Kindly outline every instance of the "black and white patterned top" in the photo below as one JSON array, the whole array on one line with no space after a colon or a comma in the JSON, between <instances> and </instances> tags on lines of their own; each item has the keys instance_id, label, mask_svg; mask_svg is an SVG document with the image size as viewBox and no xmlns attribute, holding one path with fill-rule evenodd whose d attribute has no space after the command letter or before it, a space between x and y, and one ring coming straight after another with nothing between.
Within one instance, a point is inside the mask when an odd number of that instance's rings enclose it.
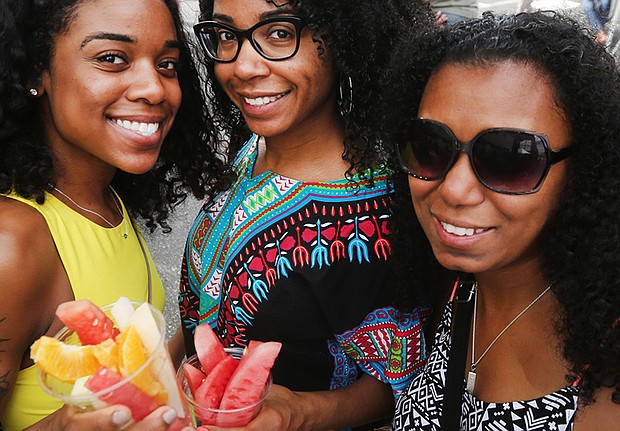
<instances>
[{"instance_id":1,"label":"black and white patterned top","mask_svg":"<svg viewBox=\"0 0 620 431\"><path fill-rule=\"evenodd\" d=\"M464 390L460 427L460 431L531 431L535 430L556 431L572 431L578 400L578 387L568 386L555 392L533 400L498 403L487 403L479 400ZM440 431L440 421L443 403L443 396L448 360L451 343L450 332L452 317L452 301L445 308L441 323L435 336L435 342L424 370L414 378L408 388L402 393L397 402L395 415L393 421L393 429L397 431Z\"/></svg>"}]
</instances>

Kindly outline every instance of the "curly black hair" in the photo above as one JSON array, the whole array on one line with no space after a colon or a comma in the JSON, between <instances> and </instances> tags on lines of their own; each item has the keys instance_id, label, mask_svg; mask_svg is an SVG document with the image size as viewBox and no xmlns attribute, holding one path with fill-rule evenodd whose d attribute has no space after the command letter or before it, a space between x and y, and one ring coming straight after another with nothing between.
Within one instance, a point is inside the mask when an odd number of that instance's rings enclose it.
<instances>
[{"instance_id":1,"label":"curly black hair","mask_svg":"<svg viewBox=\"0 0 620 431\"><path fill-rule=\"evenodd\" d=\"M6 194L13 191L27 198L33 198L42 203L49 184L55 182L54 164L43 135L40 116L34 99L26 91L49 65L54 52L55 37L65 31L71 23L79 6L85 0L5 0L0 3L0 155L0 193ZM200 79L193 57L193 49L182 27L177 0L163 0L172 15L180 46L180 65L178 76L183 98L176 120L165 140L157 163L151 171L139 176L118 170L111 184L122 198L129 212L144 219L147 227L153 230L158 225L169 231L166 219L174 206L182 202L190 193L199 198L210 196L227 187L230 178L222 151L218 149L213 126L207 112Z\"/></svg>"},{"instance_id":2,"label":"curly black hair","mask_svg":"<svg viewBox=\"0 0 620 431\"><path fill-rule=\"evenodd\" d=\"M412 31L424 31L435 22L426 0L386 0L379 2L372 0L293 0L277 2L264 0L278 6L292 6L298 14L306 19L308 27L314 30L314 39L320 38L329 51L337 74L343 78L350 77L353 85L352 109L344 118L345 127L344 158L350 165L347 175L351 177L353 173L364 173L370 168L385 167L387 150L382 146L372 113L383 96L379 82L389 62L393 48L400 35ZM212 101L213 111L217 124L231 136L231 152L236 151L247 139L250 133L241 114L215 79L211 79L207 82ZM212 16L214 0L200 0L201 20L207 20ZM213 63L204 59L210 76L214 76Z\"/></svg>"},{"instance_id":3,"label":"curly black hair","mask_svg":"<svg viewBox=\"0 0 620 431\"><path fill-rule=\"evenodd\" d=\"M599 387L612 388L612 401L620 402L620 282L620 73L612 56L594 40L594 36L573 19L553 11L505 16L496 16L488 12L479 19L458 24L449 30L438 30L421 37L407 38L395 55L384 83L389 90L390 104L384 106L386 134L393 140L402 121L416 116L424 85L435 70L444 64L471 64L483 66L508 61L531 65L550 79L555 91L556 103L562 110L569 129L574 153L569 160L570 177L562 196L562 203L549 221L544 233L544 267L548 278L555 281L553 291L564 310L557 329L564 346L564 355L570 364L569 382L582 373L580 403L591 404ZM403 245L408 248L408 289L401 289L401 305L408 306L431 297L433 290L441 289L441 270L416 219L409 219L411 232ZM406 189L406 179L396 184ZM397 225L406 221L397 219Z\"/></svg>"}]
</instances>

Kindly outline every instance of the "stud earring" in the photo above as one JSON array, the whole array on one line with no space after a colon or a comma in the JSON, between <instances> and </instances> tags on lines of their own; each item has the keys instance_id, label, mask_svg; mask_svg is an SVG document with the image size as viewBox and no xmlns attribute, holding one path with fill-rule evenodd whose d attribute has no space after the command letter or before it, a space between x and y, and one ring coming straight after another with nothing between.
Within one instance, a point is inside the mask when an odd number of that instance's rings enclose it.
<instances>
[{"instance_id":1,"label":"stud earring","mask_svg":"<svg viewBox=\"0 0 620 431\"><path fill-rule=\"evenodd\" d=\"M39 95L39 91L35 88L30 88L29 91L30 95L34 97L37 97Z\"/></svg>"}]
</instances>

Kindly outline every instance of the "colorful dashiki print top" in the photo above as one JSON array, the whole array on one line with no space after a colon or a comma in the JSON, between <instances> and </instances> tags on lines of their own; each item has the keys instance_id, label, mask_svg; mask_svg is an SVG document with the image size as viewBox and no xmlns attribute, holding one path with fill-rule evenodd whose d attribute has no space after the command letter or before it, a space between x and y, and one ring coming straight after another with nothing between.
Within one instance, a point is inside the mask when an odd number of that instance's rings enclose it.
<instances>
[{"instance_id":1,"label":"colorful dashiki print top","mask_svg":"<svg viewBox=\"0 0 620 431\"><path fill-rule=\"evenodd\" d=\"M460 427L459 431L569 431L573 429L578 400L578 387L568 386L555 392L536 399L501 403L489 403L477 399L464 390ZM435 343L422 372L415 377L408 388L403 391L396 405L396 412L393 421L393 429L397 431L440 431L439 423L441 418L444 386L451 343L450 331L452 318L452 301L445 308L441 323L435 336Z\"/></svg>"},{"instance_id":2,"label":"colorful dashiki print top","mask_svg":"<svg viewBox=\"0 0 620 431\"><path fill-rule=\"evenodd\" d=\"M427 318L431 312L431 307L418 307L411 312L405 313L390 307L384 307L376 310L369 314L358 328L335 337L349 357L353 358L363 371L383 382L391 385L394 396L398 398L403 390L408 386L412 378L420 372L426 360L426 349L423 328Z\"/></svg>"},{"instance_id":3,"label":"colorful dashiki print top","mask_svg":"<svg viewBox=\"0 0 620 431\"><path fill-rule=\"evenodd\" d=\"M229 190L221 194L202 208L190 231L182 267L179 303L188 356L193 352L193 331L197 324L210 324L228 346L245 346L251 340L274 340L284 343L273 370L274 382L295 390L326 390L345 386L356 380L362 371L338 342L336 336L357 328L358 340L386 337L386 327L380 327L374 336L370 327L359 326L370 313L391 303L391 245L388 239L388 224L391 200L387 176L376 173L373 184L359 177L357 184L345 179L326 182L302 182L270 172L251 177L258 149L258 136L253 136L240 151L234 164L238 179ZM419 338L421 323L416 319L408 319L409 327L400 331L397 336L412 335L411 345L421 345ZM379 360L386 360L387 354L377 355L374 345L355 347L354 337L349 333L347 350L368 353Z\"/></svg>"}]
</instances>

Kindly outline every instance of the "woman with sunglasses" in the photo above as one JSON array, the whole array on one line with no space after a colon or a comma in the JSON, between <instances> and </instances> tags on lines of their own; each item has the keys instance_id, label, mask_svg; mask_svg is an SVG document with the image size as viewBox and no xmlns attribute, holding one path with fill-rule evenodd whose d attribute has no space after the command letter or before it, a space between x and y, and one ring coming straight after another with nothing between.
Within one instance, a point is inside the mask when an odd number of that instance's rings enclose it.
<instances>
[{"instance_id":1,"label":"woman with sunglasses","mask_svg":"<svg viewBox=\"0 0 620 431\"><path fill-rule=\"evenodd\" d=\"M410 193L417 219L411 218L414 234L407 239L408 261L426 270L409 273L410 288L400 296L404 308L428 299L436 303L433 319L438 325L427 365L397 400L394 430L616 430L620 419L620 230L620 75L612 57L594 41L594 36L571 20L548 12L495 17L491 15L407 42L388 71L392 104L386 107L389 129L401 131L397 139L401 166L407 174ZM428 55L420 57L420 43Z\"/></svg>"},{"instance_id":2,"label":"woman with sunglasses","mask_svg":"<svg viewBox=\"0 0 620 431\"><path fill-rule=\"evenodd\" d=\"M53 336L64 326L54 314L58 305L66 301L88 299L100 306L115 302L122 295L134 301L148 301L160 309L164 308L164 290L139 230L133 224L134 217L141 217L149 228L164 227L172 206L191 193L202 199L205 185L223 175L223 165L208 142L199 79L181 23L176 0L3 0L0 4L0 254L0 430L165 430L178 418L174 408L163 406L139 423L128 426L132 416L126 406L109 406L97 412L81 413L44 392L38 384L36 368L30 356L30 345L42 335Z\"/></svg>"},{"instance_id":3,"label":"woman with sunglasses","mask_svg":"<svg viewBox=\"0 0 620 431\"><path fill-rule=\"evenodd\" d=\"M390 174L385 158L387 151L375 137L370 112L381 97L377 81L389 59L395 36L410 28L431 25L432 17L425 3L405 0L321 1L214 0L201 2L202 21L193 27L206 57L212 113L230 148L233 171L237 178L225 192L206 202L191 229L184 258L179 299L188 355L194 351L193 331L197 324L210 324L226 346L246 346L251 339L282 341L283 347L272 371L275 385L263 410L247 429L261 430L334 429L360 425L391 414L394 406L390 386L362 372L348 353L372 364L372 346L365 352L355 342L341 343L344 334L357 327L368 313L391 303ZM413 334L420 323L418 318L409 329Z\"/></svg>"}]
</instances>

